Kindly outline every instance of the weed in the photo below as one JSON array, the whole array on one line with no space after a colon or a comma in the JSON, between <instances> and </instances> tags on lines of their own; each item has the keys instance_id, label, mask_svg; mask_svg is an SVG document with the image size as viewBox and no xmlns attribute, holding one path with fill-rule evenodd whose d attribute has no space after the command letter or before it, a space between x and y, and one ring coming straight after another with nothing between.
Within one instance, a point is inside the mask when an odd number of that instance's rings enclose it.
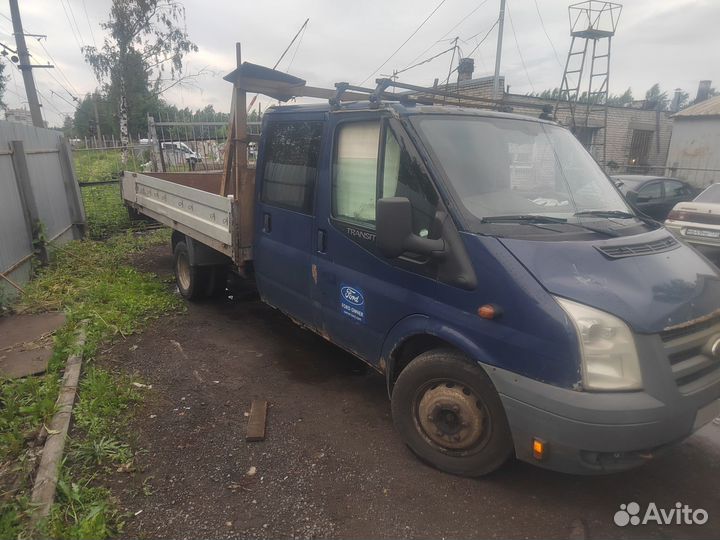
<instances>
[{"instance_id":1,"label":"weed","mask_svg":"<svg viewBox=\"0 0 720 540\"><path fill-rule=\"evenodd\" d=\"M82 483L73 482L65 475L58 481L56 493L57 502L53 507L49 518L40 525L39 530L44 533L44 537L69 539L106 538L118 533L122 530L124 516L115 509L112 503L109 491L103 487L90 487L91 478Z\"/></svg>"},{"instance_id":2,"label":"weed","mask_svg":"<svg viewBox=\"0 0 720 540\"><path fill-rule=\"evenodd\" d=\"M169 231L156 231L148 234L126 234L114 237L103 243L91 241L72 242L54 251L50 265L39 270L37 277L29 283L17 309L31 311L56 307L65 309L67 323L54 337L54 350L45 375L0 382L0 474L8 463L17 463L15 475L0 475L2 486L12 483L19 485L12 493L0 495L0 538L9 538L28 533L26 526L32 462L28 444L33 442L43 424L47 424L54 413L61 371L67 358L73 351L74 337L81 321L86 321L86 341L82 352L85 361L74 414L75 428L62 469L62 479L51 515L43 525L46 535L55 538L102 538L118 532L123 517L116 512L108 491L91 485L96 469L131 463L133 454L124 432L132 405L141 398L130 377L112 373L92 364L99 344L116 336L126 336L137 331L150 320L180 307L181 303L155 275L139 272L127 265L128 257L153 245L169 241Z\"/></svg>"}]
</instances>

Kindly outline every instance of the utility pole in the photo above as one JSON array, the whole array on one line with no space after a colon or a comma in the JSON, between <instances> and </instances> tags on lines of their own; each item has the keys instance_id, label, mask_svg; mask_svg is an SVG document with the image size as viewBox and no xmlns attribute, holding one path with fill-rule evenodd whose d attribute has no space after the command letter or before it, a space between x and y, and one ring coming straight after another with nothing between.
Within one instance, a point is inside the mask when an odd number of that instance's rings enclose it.
<instances>
[{"instance_id":1,"label":"utility pole","mask_svg":"<svg viewBox=\"0 0 720 540\"><path fill-rule=\"evenodd\" d=\"M494 75L493 86L493 99L498 101L499 97L498 95L499 89L499 79L501 59L504 23L505 5L505 0L500 0L500 9L498 21L498 39L496 51L496 58Z\"/></svg>"},{"instance_id":2,"label":"utility pole","mask_svg":"<svg viewBox=\"0 0 720 540\"><path fill-rule=\"evenodd\" d=\"M32 119L34 127L44 127L44 124L32 72L33 67L30 63L29 53L27 48L23 31L18 4L18 0L9 0L14 33L19 59L19 69L21 70Z\"/></svg>"}]
</instances>

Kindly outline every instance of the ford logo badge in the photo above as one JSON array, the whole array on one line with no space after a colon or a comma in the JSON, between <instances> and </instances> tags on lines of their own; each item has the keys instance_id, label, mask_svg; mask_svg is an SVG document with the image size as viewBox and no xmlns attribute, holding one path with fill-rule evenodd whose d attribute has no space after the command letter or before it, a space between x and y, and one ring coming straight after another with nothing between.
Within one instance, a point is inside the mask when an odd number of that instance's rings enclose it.
<instances>
[{"instance_id":1,"label":"ford logo badge","mask_svg":"<svg viewBox=\"0 0 720 540\"><path fill-rule=\"evenodd\" d=\"M341 295L347 302L356 306L362 306L364 303L364 298L362 293L356 289L352 287L348 286L343 286L341 289Z\"/></svg>"}]
</instances>

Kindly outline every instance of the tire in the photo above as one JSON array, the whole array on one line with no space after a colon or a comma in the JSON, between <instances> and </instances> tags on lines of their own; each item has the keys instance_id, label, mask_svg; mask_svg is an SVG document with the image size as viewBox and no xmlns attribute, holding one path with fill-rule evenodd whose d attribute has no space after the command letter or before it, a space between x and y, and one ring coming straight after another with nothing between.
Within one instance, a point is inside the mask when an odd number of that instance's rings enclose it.
<instances>
[{"instance_id":1,"label":"tire","mask_svg":"<svg viewBox=\"0 0 720 540\"><path fill-rule=\"evenodd\" d=\"M450 349L435 349L419 355L401 372L395 384L391 400L393 421L403 440L419 458L440 470L453 474L474 477L489 474L502 466L512 454L514 449L511 434L503 406L499 396L487 374L458 351Z\"/></svg>"},{"instance_id":2,"label":"tire","mask_svg":"<svg viewBox=\"0 0 720 540\"><path fill-rule=\"evenodd\" d=\"M175 245L174 252L174 270L177 286L180 293L183 297L189 300L199 300L203 298L207 295L208 278L206 267L191 266L188 248L184 241L180 241Z\"/></svg>"}]
</instances>

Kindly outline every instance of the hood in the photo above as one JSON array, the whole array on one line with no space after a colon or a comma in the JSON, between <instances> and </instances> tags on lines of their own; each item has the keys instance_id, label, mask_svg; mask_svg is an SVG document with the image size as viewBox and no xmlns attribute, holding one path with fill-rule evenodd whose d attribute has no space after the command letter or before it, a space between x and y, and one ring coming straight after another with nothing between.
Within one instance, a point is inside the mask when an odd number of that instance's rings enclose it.
<instances>
[{"instance_id":1,"label":"hood","mask_svg":"<svg viewBox=\"0 0 720 540\"><path fill-rule=\"evenodd\" d=\"M548 292L609 312L625 321L638 333L657 333L669 327L707 315L720 308L720 276L714 266L690 247L676 240L664 228L634 236L598 241L549 242L502 238L501 242L535 277ZM641 256L636 252L650 252Z\"/></svg>"}]
</instances>

